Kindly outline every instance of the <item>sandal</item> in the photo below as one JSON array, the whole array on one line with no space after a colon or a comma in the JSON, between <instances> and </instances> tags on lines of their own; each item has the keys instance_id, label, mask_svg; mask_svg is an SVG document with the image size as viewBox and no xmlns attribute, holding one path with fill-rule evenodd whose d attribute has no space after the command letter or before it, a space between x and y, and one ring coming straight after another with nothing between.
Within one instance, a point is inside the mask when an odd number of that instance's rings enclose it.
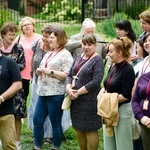
<instances>
[{"instance_id":1,"label":"sandal","mask_svg":"<svg viewBox=\"0 0 150 150\"><path fill-rule=\"evenodd\" d=\"M51 139L49 138L45 138L44 141L44 145L48 145L52 143Z\"/></svg>"}]
</instances>

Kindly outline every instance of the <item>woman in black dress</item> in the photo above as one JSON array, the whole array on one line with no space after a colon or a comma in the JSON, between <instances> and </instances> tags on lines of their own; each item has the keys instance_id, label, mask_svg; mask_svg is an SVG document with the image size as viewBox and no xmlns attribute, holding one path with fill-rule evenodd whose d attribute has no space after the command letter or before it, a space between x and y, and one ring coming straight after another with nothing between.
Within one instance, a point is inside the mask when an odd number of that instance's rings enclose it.
<instances>
[{"instance_id":1,"label":"woman in black dress","mask_svg":"<svg viewBox=\"0 0 150 150\"><path fill-rule=\"evenodd\" d=\"M71 116L73 128L75 129L80 149L87 149L87 145L88 143L88 147L92 150L98 150L99 138L97 130L101 128L102 124L101 117L97 115L97 95L101 88L100 85L101 82L104 74L104 70L102 57L95 52L96 46L96 39L94 35L87 34L89 35L85 35L82 39L82 43L83 53L78 55L77 55L71 68L67 78L67 85L66 89L67 93L71 96L72 101L71 108ZM79 73L75 82L75 86L73 87L71 83L74 78L77 74L78 71Z\"/></svg>"}]
</instances>

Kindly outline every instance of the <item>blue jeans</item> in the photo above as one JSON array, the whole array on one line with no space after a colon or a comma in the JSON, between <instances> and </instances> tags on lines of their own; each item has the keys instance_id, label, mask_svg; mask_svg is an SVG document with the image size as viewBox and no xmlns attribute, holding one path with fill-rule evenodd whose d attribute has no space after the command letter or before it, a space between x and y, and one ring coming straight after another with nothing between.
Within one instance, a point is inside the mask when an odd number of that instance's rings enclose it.
<instances>
[{"instance_id":1,"label":"blue jeans","mask_svg":"<svg viewBox=\"0 0 150 150\"><path fill-rule=\"evenodd\" d=\"M53 135L53 146L57 148L57 147L59 148L61 144L63 133L61 122L62 115L63 111L61 108L62 102L64 98L64 95L56 95L54 96L39 96L36 106L34 115L33 119L34 127L35 147L38 148L39 148L42 146L44 134L44 127L43 127L46 117L49 115L50 120L52 125Z\"/></svg>"}]
</instances>

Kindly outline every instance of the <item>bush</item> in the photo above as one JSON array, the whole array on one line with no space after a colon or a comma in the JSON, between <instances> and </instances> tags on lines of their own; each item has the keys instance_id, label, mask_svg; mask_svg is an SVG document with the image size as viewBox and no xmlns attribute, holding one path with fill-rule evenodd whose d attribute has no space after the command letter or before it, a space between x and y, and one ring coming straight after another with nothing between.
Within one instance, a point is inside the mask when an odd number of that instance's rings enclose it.
<instances>
[{"instance_id":1,"label":"bush","mask_svg":"<svg viewBox=\"0 0 150 150\"><path fill-rule=\"evenodd\" d=\"M12 13L7 9L1 8L0 6L0 28L5 22L10 21L14 21L14 18Z\"/></svg>"},{"instance_id":2,"label":"bush","mask_svg":"<svg viewBox=\"0 0 150 150\"><path fill-rule=\"evenodd\" d=\"M111 38L112 39L116 37L115 24L120 20L129 20L131 22L132 26L133 29L136 34L137 37L139 37L139 36L142 32L139 22L136 20L134 20L130 18L124 13L115 13L114 16L110 17L112 18L106 19L103 21L99 23L97 23L97 31L101 33L102 34L106 35L107 38Z\"/></svg>"},{"instance_id":3,"label":"bush","mask_svg":"<svg viewBox=\"0 0 150 150\"><path fill-rule=\"evenodd\" d=\"M126 2L121 1L119 2L120 4L118 12L123 12L133 19L137 19L139 18L139 14L148 8L148 7L150 3L148 2L146 3L145 1L133 0L131 1L129 1L125 3ZM125 6L126 4L126 8Z\"/></svg>"},{"instance_id":4,"label":"bush","mask_svg":"<svg viewBox=\"0 0 150 150\"><path fill-rule=\"evenodd\" d=\"M79 2L74 3L76 2L68 0L52 0L51 3L47 3L43 8L41 13L39 14L38 15L39 18L51 21L51 22L62 21L71 21L76 19L77 17L79 21L80 19L81 21L81 8L77 6L79 6Z\"/></svg>"}]
</instances>

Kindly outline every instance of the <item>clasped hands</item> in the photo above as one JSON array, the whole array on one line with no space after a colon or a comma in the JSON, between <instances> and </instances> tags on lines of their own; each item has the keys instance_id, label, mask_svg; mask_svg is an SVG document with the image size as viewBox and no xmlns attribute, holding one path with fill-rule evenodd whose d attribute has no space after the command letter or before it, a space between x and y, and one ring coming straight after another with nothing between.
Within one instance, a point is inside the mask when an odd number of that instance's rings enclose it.
<instances>
[{"instance_id":1,"label":"clasped hands","mask_svg":"<svg viewBox=\"0 0 150 150\"><path fill-rule=\"evenodd\" d=\"M50 75L50 69L49 68L39 67L39 69L38 67L36 71L37 75L41 76L46 75Z\"/></svg>"},{"instance_id":2,"label":"clasped hands","mask_svg":"<svg viewBox=\"0 0 150 150\"><path fill-rule=\"evenodd\" d=\"M67 92L70 96L72 100L76 100L78 98L79 94L78 90L72 89L71 88L67 90Z\"/></svg>"},{"instance_id":3,"label":"clasped hands","mask_svg":"<svg viewBox=\"0 0 150 150\"><path fill-rule=\"evenodd\" d=\"M150 118L146 116L144 116L143 118L142 116L141 123L147 127L148 128L150 128Z\"/></svg>"}]
</instances>

